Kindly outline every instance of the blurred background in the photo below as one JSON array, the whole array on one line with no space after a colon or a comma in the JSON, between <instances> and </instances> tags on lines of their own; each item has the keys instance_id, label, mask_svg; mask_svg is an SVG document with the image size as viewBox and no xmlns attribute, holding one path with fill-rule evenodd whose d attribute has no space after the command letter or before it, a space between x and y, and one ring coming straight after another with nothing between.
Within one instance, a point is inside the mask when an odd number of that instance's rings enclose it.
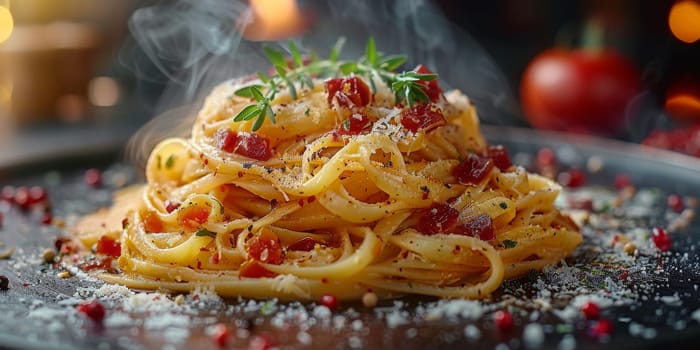
<instances>
[{"instance_id":1,"label":"blurred background","mask_svg":"<svg viewBox=\"0 0 700 350\"><path fill-rule=\"evenodd\" d=\"M350 59L360 56L368 36L374 36L381 51L411 55L407 70L421 62L441 74L442 87L459 88L474 100L484 123L590 134L660 147L700 156L700 0L618 1L493 0L487 1L431 0L377 1L250 0L246 1L185 0L157 1L119 0L0 0L0 169L79 155L118 155L135 132L154 119L142 138L154 140L171 133L182 133L211 86L226 79L250 73L267 65L261 54L261 46L291 39L323 55L340 35L348 38L344 52Z\"/></svg>"}]
</instances>

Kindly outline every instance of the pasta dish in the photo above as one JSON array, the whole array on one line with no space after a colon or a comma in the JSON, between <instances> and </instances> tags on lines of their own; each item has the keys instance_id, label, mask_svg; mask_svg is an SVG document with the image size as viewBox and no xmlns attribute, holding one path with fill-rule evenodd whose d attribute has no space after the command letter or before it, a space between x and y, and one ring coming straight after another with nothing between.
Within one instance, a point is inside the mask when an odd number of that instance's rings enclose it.
<instances>
[{"instance_id":1,"label":"pasta dish","mask_svg":"<svg viewBox=\"0 0 700 350\"><path fill-rule=\"evenodd\" d=\"M561 187L554 182L512 164L504 147L488 145L480 132L475 106L460 91L442 91L436 75L423 66L407 72L395 73L406 58L377 55L372 41L364 58L353 66L332 56L329 60L302 62L296 48L292 49L293 62L280 61L280 52L267 50L277 72L223 82L211 92L198 114L189 137L164 139L151 153L146 166L147 183L117 193L113 207L84 218L75 231L85 247L96 247L96 256L111 258L99 278L134 288L189 291L198 286L208 286L221 295L259 298L314 299L329 293L341 299L358 299L369 290L383 296L410 294L463 298L485 298L507 279L554 264L569 256L582 239L577 226L553 206Z\"/></svg>"}]
</instances>

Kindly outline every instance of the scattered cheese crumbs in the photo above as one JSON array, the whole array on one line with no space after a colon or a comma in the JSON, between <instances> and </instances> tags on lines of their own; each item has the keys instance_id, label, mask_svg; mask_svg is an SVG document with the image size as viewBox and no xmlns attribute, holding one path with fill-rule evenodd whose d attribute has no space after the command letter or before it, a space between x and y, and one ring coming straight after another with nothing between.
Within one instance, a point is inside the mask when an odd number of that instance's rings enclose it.
<instances>
[{"instance_id":1,"label":"scattered cheese crumbs","mask_svg":"<svg viewBox=\"0 0 700 350\"><path fill-rule=\"evenodd\" d=\"M479 340L481 336L481 332L476 326L472 324L468 324L464 329L464 334L467 339L472 342Z\"/></svg>"},{"instance_id":2,"label":"scattered cheese crumbs","mask_svg":"<svg viewBox=\"0 0 700 350\"><path fill-rule=\"evenodd\" d=\"M545 336L543 328L539 323L530 323L525 326L523 332L523 340L525 344L526 348L539 348L544 344Z\"/></svg>"}]
</instances>

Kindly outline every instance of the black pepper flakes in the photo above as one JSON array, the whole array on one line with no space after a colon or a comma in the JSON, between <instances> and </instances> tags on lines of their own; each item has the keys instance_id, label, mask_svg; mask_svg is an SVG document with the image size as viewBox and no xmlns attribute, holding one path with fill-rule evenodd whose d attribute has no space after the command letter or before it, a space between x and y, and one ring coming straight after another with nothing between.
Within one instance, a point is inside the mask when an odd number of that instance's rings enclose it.
<instances>
[{"instance_id":1,"label":"black pepper flakes","mask_svg":"<svg viewBox=\"0 0 700 350\"><path fill-rule=\"evenodd\" d=\"M4 276L5 275L0 275L0 290L8 290L9 288L9 281L8 277Z\"/></svg>"}]
</instances>

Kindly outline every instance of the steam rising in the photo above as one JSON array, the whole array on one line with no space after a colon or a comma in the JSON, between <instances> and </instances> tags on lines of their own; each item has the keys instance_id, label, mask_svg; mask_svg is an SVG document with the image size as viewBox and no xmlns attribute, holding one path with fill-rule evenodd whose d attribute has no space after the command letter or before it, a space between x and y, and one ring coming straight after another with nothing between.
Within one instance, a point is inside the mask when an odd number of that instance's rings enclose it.
<instances>
[{"instance_id":1,"label":"steam rising","mask_svg":"<svg viewBox=\"0 0 700 350\"><path fill-rule=\"evenodd\" d=\"M169 82L155 110L161 114L147 124L131 141L127 150L129 158L136 164L144 164L147 155L157 142L168 136L188 134L194 117L204 98L215 85L231 78L248 75L259 70L267 70L269 64L262 53L262 43L245 41L241 36L242 29L251 20L246 2L238 0L178 0L138 9L132 16L129 27L137 45L128 47L122 52L122 62L143 80ZM298 45L318 53L323 57L338 37L345 36L347 40L342 57L355 59L361 55L368 37L374 37L380 50L388 54L402 53L409 55L409 61L403 69L409 70L421 62L440 74L441 83L444 89L456 88L461 90L476 103L482 120L496 124L517 115L517 104L505 77L475 40L447 20L441 12L426 0L382 1L363 1L329 0L304 3L315 16L316 23L309 33L295 39Z\"/></svg>"}]
</instances>

